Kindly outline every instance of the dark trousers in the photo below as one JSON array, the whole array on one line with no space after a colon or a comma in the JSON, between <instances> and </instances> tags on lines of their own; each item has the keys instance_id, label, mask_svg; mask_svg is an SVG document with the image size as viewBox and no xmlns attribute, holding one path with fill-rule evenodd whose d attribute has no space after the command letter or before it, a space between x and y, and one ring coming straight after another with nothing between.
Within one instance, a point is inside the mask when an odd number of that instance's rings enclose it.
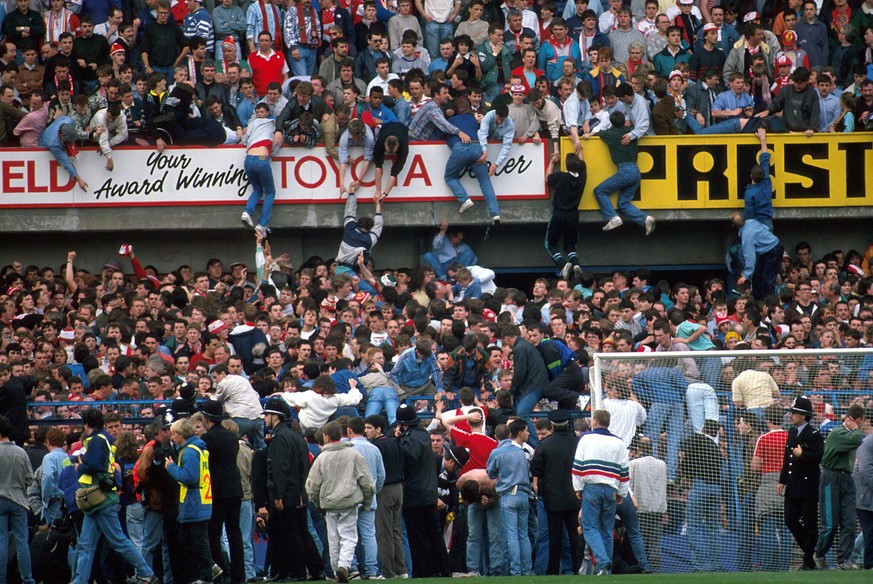
<instances>
[{"instance_id":1,"label":"dark trousers","mask_svg":"<svg viewBox=\"0 0 873 584\"><path fill-rule=\"evenodd\" d=\"M577 510L547 512L549 545L549 555L547 575L559 575L561 558L563 547L563 538L565 529L569 539L573 574L577 572L579 566L577 554L578 527Z\"/></svg>"},{"instance_id":2,"label":"dark trousers","mask_svg":"<svg viewBox=\"0 0 873 584\"><path fill-rule=\"evenodd\" d=\"M579 220L579 211L563 211L555 210L552 215L547 226L546 239L546 248L558 268L563 268L566 260L575 265L579 263L576 250L578 240ZM559 249L557 243L563 239L563 255Z\"/></svg>"},{"instance_id":3,"label":"dark trousers","mask_svg":"<svg viewBox=\"0 0 873 584\"><path fill-rule=\"evenodd\" d=\"M784 250L783 244L778 244L773 249L758 256L752 277L752 288L753 296L758 300L763 300L775 293L776 283L776 279L780 269Z\"/></svg>"},{"instance_id":4,"label":"dark trousers","mask_svg":"<svg viewBox=\"0 0 873 584\"><path fill-rule=\"evenodd\" d=\"M863 535L864 548L863 561L863 569L873 569L873 511L865 509L857 509L858 517Z\"/></svg>"},{"instance_id":5,"label":"dark trousers","mask_svg":"<svg viewBox=\"0 0 873 584\"><path fill-rule=\"evenodd\" d=\"M403 508L403 519L405 523L412 562L413 578L447 577L451 576L446 548L439 527L436 505L426 505L428 506Z\"/></svg>"},{"instance_id":6,"label":"dark trousers","mask_svg":"<svg viewBox=\"0 0 873 584\"><path fill-rule=\"evenodd\" d=\"M230 555L230 577L233 584L245 582L244 552L240 524L240 518L241 496L233 498L214 498L212 506L212 513L208 528L210 548L213 562L221 567L224 572L228 574L228 567L221 547L222 527L226 530Z\"/></svg>"},{"instance_id":7,"label":"dark trousers","mask_svg":"<svg viewBox=\"0 0 873 584\"><path fill-rule=\"evenodd\" d=\"M307 567L312 577L322 574L322 561L314 542L308 530L306 518L307 508L285 508L281 511L272 506L269 514L268 535L270 542L272 575L284 579L292 578L305 579Z\"/></svg>"},{"instance_id":8,"label":"dark trousers","mask_svg":"<svg viewBox=\"0 0 873 584\"><path fill-rule=\"evenodd\" d=\"M184 559L180 568L181 572L177 572L173 565L174 584L186 584L196 581L210 582L212 578L212 560L209 549L208 536L208 521L178 523L178 543L183 547Z\"/></svg>"},{"instance_id":9,"label":"dark trousers","mask_svg":"<svg viewBox=\"0 0 873 584\"><path fill-rule=\"evenodd\" d=\"M850 560L854 545L857 518L856 507L855 484L851 473L822 468L819 491L820 531L816 548L816 555L823 558L832 546L839 528L839 543L836 554L838 564Z\"/></svg>"},{"instance_id":10,"label":"dark trousers","mask_svg":"<svg viewBox=\"0 0 873 584\"><path fill-rule=\"evenodd\" d=\"M171 518L164 514L164 538L167 546L170 565L174 582L177 582L175 574L185 574L185 570L189 563L189 559L184 549L180 536L179 524L177 518ZM155 564L163 565L161 543L155 549ZM178 580L179 584L186 582L180 577Z\"/></svg>"},{"instance_id":11,"label":"dark trousers","mask_svg":"<svg viewBox=\"0 0 873 584\"><path fill-rule=\"evenodd\" d=\"M814 567L813 556L818 537L818 518L817 499L813 498L800 499L786 497L784 503L784 510L785 524L791 532L795 540L804 553L804 562L807 566Z\"/></svg>"},{"instance_id":12,"label":"dark trousers","mask_svg":"<svg viewBox=\"0 0 873 584\"><path fill-rule=\"evenodd\" d=\"M567 409L574 409L576 405L581 391L584 385L584 379L581 368L576 362L570 362L558 376L553 380L549 384L543 391L541 396L547 399L557 401L560 407Z\"/></svg>"}]
</instances>

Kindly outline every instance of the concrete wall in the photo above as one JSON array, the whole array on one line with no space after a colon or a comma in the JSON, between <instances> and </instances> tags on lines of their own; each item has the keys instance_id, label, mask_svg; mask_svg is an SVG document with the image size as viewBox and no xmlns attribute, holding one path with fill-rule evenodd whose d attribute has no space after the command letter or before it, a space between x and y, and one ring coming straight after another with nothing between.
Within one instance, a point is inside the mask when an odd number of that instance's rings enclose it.
<instances>
[{"instance_id":1,"label":"concrete wall","mask_svg":"<svg viewBox=\"0 0 873 584\"><path fill-rule=\"evenodd\" d=\"M201 270L209 257L219 257L227 264L239 260L254 264L254 235L239 222L237 207L146 209L28 210L0 213L0 266L15 259L25 264L60 267L70 249L78 252L78 265L97 272L108 257L115 257L120 243L132 243L143 264L153 263L162 272L187 263ZM723 211L701 212L670 211L654 214L660 219L655 233L647 238L640 227L630 224L608 233L601 232L602 221L593 213L584 213L578 249L584 266L592 268L656 266L721 266L726 248L735 236ZM504 224L489 229L484 226L484 205L479 205L463 217L467 224L467 239L483 265L508 270L553 270L550 259L543 247L547 209L542 202L507 204ZM311 255L333 258L340 241L341 207L287 205L276 208L272 244L275 253L289 252L296 266ZM378 267L416 266L418 256L429 247L439 221L458 219L456 206L421 204L418 209L392 208L389 202L385 210L387 226L374 254ZM851 210L865 217L828 217L827 210L810 209L803 212L806 218L776 220L776 233L791 252L795 243L803 239L811 243L815 258L836 248L865 250L873 241L869 209ZM788 211L777 210L777 217L788 215ZM397 224L415 222L415 226Z\"/></svg>"}]
</instances>

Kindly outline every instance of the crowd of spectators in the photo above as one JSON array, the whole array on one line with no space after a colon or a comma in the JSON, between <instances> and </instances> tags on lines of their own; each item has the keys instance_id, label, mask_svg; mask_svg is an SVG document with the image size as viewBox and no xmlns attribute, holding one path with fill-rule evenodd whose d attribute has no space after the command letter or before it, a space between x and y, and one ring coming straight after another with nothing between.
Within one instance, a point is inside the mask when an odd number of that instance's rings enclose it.
<instances>
[{"instance_id":1,"label":"crowd of spectators","mask_svg":"<svg viewBox=\"0 0 873 584\"><path fill-rule=\"evenodd\" d=\"M581 269L575 249L582 164L574 162L549 184L567 191L555 207L548 248L562 275L535 280L530 292L502 286L446 222L418 268L375 271L370 255L382 232L381 202L396 184L411 140L445 140L452 152L444 175L464 212L473 205L459 179L471 164L495 224L500 212L490 179L506 161L512 144L569 136L578 154L591 134L611 139L617 167L636 159L636 141L650 134L757 132L764 151L766 130L812 133L869 130L873 96L873 2L789 3L754 7L687 0L543 4L446 1L249 3L151 0L114 6L85 0L76 15L60 0L18 3L3 19L0 144L48 148L85 190L88 186L71 161L77 145L95 141L112 172L114 146L246 144L246 171L259 182L241 219L251 227L262 195L252 266L210 259L203 272L186 265L165 273L142 263L128 243L96 273L77 265L75 251L59 269L14 263L0 270L0 416L0 437L28 447L31 466L40 478L32 512L45 525L64 515L62 477L71 460L99 472L114 456L129 483L121 485L122 516L132 549L107 517L86 514L75 583L87 583L99 526L142 581L155 582L151 569L187 581L224 577L232 584L257 578L251 533L266 524L273 551L294 548L297 554L268 553L273 578L383 577L577 572L587 557L594 572L659 571L668 558L660 544L687 525L691 568L717 570L724 523L737 533L737 569L787 569L786 537L769 498L755 508L758 489L773 487L773 452L759 453L757 438L802 416L825 436L847 414L849 432L869 427L858 407L873 411L873 357L809 356L802 349L868 348L873 342L873 249L819 254L801 241L758 280L756 257L782 248L751 245L734 254L746 268L735 283L712 278L701 286L655 280L647 269L596 276ZM288 255L274 255L266 240L275 188L267 160L280 145L310 148L321 141L339 164L341 193L347 194L343 238L335 260L312 257L295 270ZM594 492L585 476L591 450L553 446L590 430L622 439L615 476L602 483L626 496L616 509L625 530L614 561L606 537L590 554L576 550L577 492ZM603 407L589 427L589 361L595 353L701 351L700 359L606 361L602 372ZM375 217L358 217L355 180L345 181L353 145L376 167ZM743 356L743 349L782 349L779 359ZM766 192L767 161L748 192ZM746 241L757 219L734 223ZM488 162L487 141L503 143L497 159ZM706 358L712 348L736 351L736 357ZM638 223L651 234L655 220L639 212ZM395 157L383 189L384 155ZM564 526L574 552L562 558ZM841 541L839 565L854 566ZM228 557L221 551L221 529L228 531ZM117 454L97 455L104 440ZM597 526L582 530L590 547ZM757 231L775 241L765 221ZM453 530L449 547L440 530Z\"/></svg>"},{"instance_id":2,"label":"crowd of spectators","mask_svg":"<svg viewBox=\"0 0 873 584\"><path fill-rule=\"evenodd\" d=\"M803 350L870 347L873 330L872 249L814 255L808 244L799 242L780 264L775 292L760 300L750 295L748 281L730 287L716 277L700 286L654 280L648 269L599 276L583 271L535 281L530 292L500 287L457 230L443 225L426 262L418 268L374 271L370 257L361 251L356 267L313 256L294 271L287 254L275 255L258 232L251 274L246 262L211 259L201 272L185 264L165 274L142 262L128 243L96 273L77 265L75 251L59 269L12 263L1 270L0 414L9 420L9 439L27 447L36 471L47 449L78 457L80 439L101 433L93 410L104 412L107 434L127 456L129 475L145 443L146 468L172 451L170 439L181 448L215 448L203 434L229 417L245 451L265 452L265 429L273 440L305 441L314 456L323 445L367 437L382 450L381 435L397 434L408 464L389 463L384 449L384 485L371 466L372 490L363 474L354 475L363 492L340 494L340 502L390 497L393 520L375 513L359 515L356 530L343 506L317 505L327 516L327 530L316 533L320 551L330 547L324 573L378 575L377 553L385 576L410 573L397 548L400 514L405 519L414 574L560 572L561 545L545 549L549 537L560 543L562 514L546 484L582 491L586 478L570 484L572 457L563 474L537 458L552 432L587 431L591 357L595 354L699 350L701 357L667 361L611 359L600 369L605 401L594 430L618 436L631 451L630 473L656 473L631 485L639 506L618 505L632 559L611 569L657 570L668 559L660 550L662 538L676 536L687 511L693 568L710 570L723 543L716 524L731 518L740 540L737 569L786 568L788 560L756 553L755 517L747 497L740 508L707 504L755 492L754 440L767 424L788 426L786 410L807 399L810 422L825 436L852 407L873 411L873 357L807 355ZM256 465L242 474L252 480L241 516L238 502L212 503L211 550L180 547L213 561L235 581L256 576L250 545L255 513L268 521L272 541L297 541L310 552L306 518L284 510L299 508L303 482L277 496ZM121 491L129 535L150 567L163 532L140 514L156 512L175 535L175 522L205 521L201 507L152 507L129 485ZM319 575L321 563L308 552L292 561L272 556L273 576ZM61 487L45 480L35 512L47 524L61 514ZM523 464L494 439L524 444L532 455L533 486ZM221 525L242 531L243 552L231 537L230 567L220 550ZM537 492L544 501L550 529L520 528L536 518ZM357 534L365 549L359 564L349 564L348 543ZM694 443L701 434L728 436L718 450ZM782 349L779 359L745 356L743 349ZM168 462L172 477L195 488L197 472L179 475ZM140 565L122 540L110 542L133 565ZM450 525L456 532L447 551L438 530ZM217 468L237 457L215 452L209 463ZM576 571L586 556L580 551L562 565ZM737 352L735 357L707 358L712 348ZM492 564L479 561L484 545L491 546ZM495 521L516 522L515 529L493 529ZM693 490L699 478L709 485L704 495ZM156 479L155 488L172 488L176 482ZM484 544L481 525L488 522L491 541ZM172 424L192 414L193 427ZM604 552L600 547L593 555L604 570ZM172 538L169 570L193 569L174 565ZM403 496L387 486L406 482ZM120 263L129 261L134 277L126 275ZM491 498L499 501L499 518L493 515ZM583 415L568 426L568 411ZM174 453L175 465L191 465ZM513 552L501 561L504 545Z\"/></svg>"},{"instance_id":3,"label":"crowd of spectators","mask_svg":"<svg viewBox=\"0 0 873 584\"><path fill-rule=\"evenodd\" d=\"M797 1L752 4L686 0L563 2L412 0L391 1L323 0L170 2L166 0L115 3L95 0L72 4L18 0L16 8L1 16L4 41L0 58L0 144L49 148L84 190L88 184L78 176L69 156L76 144L96 143L113 170L112 148L117 145L218 144L246 143L245 133L258 103L267 103L275 128L273 143L310 148L323 141L332 157L342 160L343 145L368 145L378 139L382 125L398 121L409 128L411 140L448 138L454 153L463 158L451 139L459 136L464 145L490 111L497 111L498 122L482 128L479 140L525 141L569 135L580 150L580 140L608 129L610 113L621 112L634 140L654 134L755 132L758 128L805 133L869 130L873 108L873 7L869 0ZM507 157L504 153L494 162L472 158L495 173ZM350 144L344 140L351 119L362 120ZM436 124L431 130L415 123L420 111ZM425 107L433 97L440 107ZM449 95L437 96L445 85ZM462 204L464 195L452 187Z\"/></svg>"}]
</instances>

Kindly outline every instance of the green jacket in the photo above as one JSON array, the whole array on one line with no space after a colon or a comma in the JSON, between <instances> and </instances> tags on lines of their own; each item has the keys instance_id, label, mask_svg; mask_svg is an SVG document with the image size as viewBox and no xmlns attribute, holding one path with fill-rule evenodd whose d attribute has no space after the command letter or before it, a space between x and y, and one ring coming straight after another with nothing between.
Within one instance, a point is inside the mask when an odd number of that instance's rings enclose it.
<instances>
[{"instance_id":1,"label":"green jacket","mask_svg":"<svg viewBox=\"0 0 873 584\"><path fill-rule=\"evenodd\" d=\"M825 443L824 452L821 463L822 468L849 473L853 471L856 450L863 440L864 436L860 430L848 430L844 424L840 424L829 433Z\"/></svg>"},{"instance_id":2,"label":"green jacket","mask_svg":"<svg viewBox=\"0 0 873 584\"><path fill-rule=\"evenodd\" d=\"M483 90L487 91L491 89L496 85L498 76L498 70L497 61L491 50L490 41L487 40L477 47L477 53L483 74L480 83ZM511 71L512 52L503 44L499 57L502 61L505 79L508 81Z\"/></svg>"}]
</instances>

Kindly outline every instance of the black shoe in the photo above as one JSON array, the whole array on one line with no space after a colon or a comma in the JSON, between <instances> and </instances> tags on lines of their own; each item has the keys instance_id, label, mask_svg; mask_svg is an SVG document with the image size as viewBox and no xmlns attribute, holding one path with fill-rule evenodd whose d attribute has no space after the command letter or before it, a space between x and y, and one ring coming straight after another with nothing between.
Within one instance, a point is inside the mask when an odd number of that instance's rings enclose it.
<instances>
[{"instance_id":1,"label":"black shoe","mask_svg":"<svg viewBox=\"0 0 873 584\"><path fill-rule=\"evenodd\" d=\"M337 581L341 584L345 584L349 582L349 573L348 568L343 566L339 566L336 570L336 575Z\"/></svg>"}]
</instances>

